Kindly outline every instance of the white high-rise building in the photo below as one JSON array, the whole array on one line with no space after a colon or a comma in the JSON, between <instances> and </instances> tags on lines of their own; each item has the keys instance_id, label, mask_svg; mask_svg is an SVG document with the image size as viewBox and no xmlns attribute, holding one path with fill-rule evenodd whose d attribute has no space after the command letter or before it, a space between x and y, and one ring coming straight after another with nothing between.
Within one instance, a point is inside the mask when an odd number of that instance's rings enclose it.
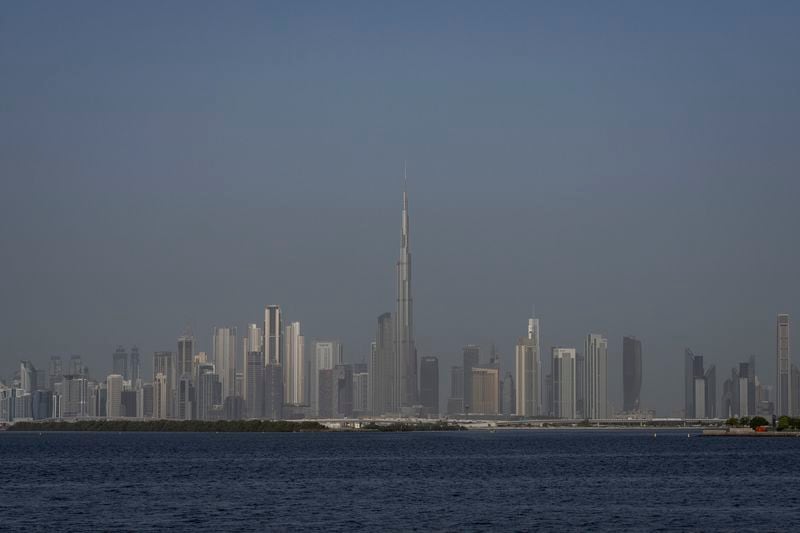
<instances>
[{"instance_id":1,"label":"white high-rise building","mask_svg":"<svg viewBox=\"0 0 800 533\"><path fill-rule=\"evenodd\" d=\"M65 418L81 417L89 415L88 380L86 377L73 375L66 375L62 380L62 413Z\"/></svg>"},{"instance_id":2,"label":"white high-rise building","mask_svg":"<svg viewBox=\"0 0 800 533\"><path fill-rule=\"evenodd\" d=\"M797 410L797 406L792 406L792 395L790 346L789 329L790 323L788 314L778 314L777 319L776 346L777 364L775 410L776 416L794 416Z\"/></svg>"},{"instance_id":3,"label":"white high-rise building","mask_svg":"<svg viewBox=\"0 0 800 533\"><path fill-rule=\"evenodd\" d=\"M236 362L236 345L237 327L215 327L213 334L213 359L216 371L220 378L222 385L222 400L230 396L234 396L235 386L235 376L238 369Z\"/></svg>"},{"instance_id":4,"label":"white high-rise building","mask_svg":"<svg viewBox=\"0 0 800 533\"><path fill-rule=\"evenodd\" d=\"M520 337L516 347L516 415L528 417L538 416L540 412L540 379L541 373L539 331L539 319L531 318L528 322L528 332L526 337Z\"/></svg>"},{"instance_id":5,"label":"white high-rise building","mask_svg":"<svg viewBox=\"0 0 800 533\"><path fill-rule=\"evenodd\" d=\"M301 405L305 404L306 400L305 388L306 386L306 360L305 353L304 338L300 333L300 322L292 322L286 329L286 342L284 372L284 401L286 404Z\"/></svg>"},{"instance_id":6,"label":"white high-rise building","mask_svg":"<svg viewBox=\"0 0 800 533\"><path fill-rule=\"evenodd\" d=\"M694 380L694 408L695 410L694 417L700 419L708 418L705 401L706 397L706 381L704 377L696 377Z\"/></svg>"},{"instance_id":7,"label":"white high-rise building","mask_svg":"<svg viewBox=\"0 0 800 533\"><path fill-rule=\"evenodd\" d=\"M248 342L248 351L261 351L262 346L261 345L263 334L263 330L256 323L252 323L248 325L246 338Z\"/></svg>"},{"instance_id":8,"label":"white high-rise building","mask_svg":"<svg viewBox=\"0 0 800 533\"><path fill-rule=\"evenodd\" d=\"M585 416L589 419L608 419L607 377L608 371L608 344L607 339L598 334L588 334L585 344L585 374L584 378L585 388Z\"/></svg>"},{"instance_id":9,"label":"white high-rise building","mask_svg":"<svg viewBox=\"0 0 800 533\"><path fill-rule=\"evenodd\" d=\"M343 364L343 351L341 342L333 340L319 340L314 342L314 352L310 362L309 379L308 381L310 390L309 395L311 411L315 417L319 411L319 371L324 370L332 370L335 366Z\"/></svg>"},{"instance_id":10,"label":"white high-rise building","mask_svg":"<svg viewBox=\"0 0 800 533\"><path fill-rule=\"evenodd\" d=\"M262 351L262 347L261 345L263 338L263 330L256 324L253 323L249 324L245 333L242 338L243 348L243 355L246 357L247 352L256 351Z\"/></svg>"},{"instance_id":11,"label":"white high-rise building","mask_svg":"<svg viewBox=\"0 0 800 533\"><path fill-rule=\"evenodd\" d=\"M118 374L112 374L107 377L107 382L106 413L109 418L119 417L122 416L121 409L121 399L123 387L123 376Z\"/></svg>"},{"instance_id":12,"label":"white high-rise building","mask_svg":"<svg viewBox=\"0 0 800 533\"><path fill-rule=\"evenodd\" d=\"M576 418L576 350L573 348L564 348L554 347L552 350L552 372L553 406L554 416L558 418L572 419Z\"/></svg>"},{"instance_id":13,"label":"white high-rise building","mask_svg":"<svg viewBox=\"0 0 800 533\"><path fill-rule=\"evenodd\" d=\"M33 364L29 361L20 361L20 386L24 393L31 393L38 388L43 388L41 385L36 383L37 372Z\"/></svg>"}]
</instances>

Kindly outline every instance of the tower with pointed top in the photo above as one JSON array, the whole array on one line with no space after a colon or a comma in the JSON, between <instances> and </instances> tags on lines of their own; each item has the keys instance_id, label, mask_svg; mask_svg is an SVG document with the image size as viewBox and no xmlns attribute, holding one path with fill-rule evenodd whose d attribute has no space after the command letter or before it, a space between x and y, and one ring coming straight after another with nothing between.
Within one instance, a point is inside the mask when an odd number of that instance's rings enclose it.
<instances>
[{"instance_id":1,"label":"tower with pointed top","mask_svg":"<svg viewBox=\"0 0 800 533\"><path fill-rule=\"evenodd\" d=\"M395 359L398 366L396 374L399 382L400 402L400 407L410 407L418 404L417 356L413 332L413 319L411 285L411 256L409 244L409 230L408 197L407 191L404 186L401 234L401 254L396 266L397 282L397 293L395 323Z\"/></svg>"}]
</instances>

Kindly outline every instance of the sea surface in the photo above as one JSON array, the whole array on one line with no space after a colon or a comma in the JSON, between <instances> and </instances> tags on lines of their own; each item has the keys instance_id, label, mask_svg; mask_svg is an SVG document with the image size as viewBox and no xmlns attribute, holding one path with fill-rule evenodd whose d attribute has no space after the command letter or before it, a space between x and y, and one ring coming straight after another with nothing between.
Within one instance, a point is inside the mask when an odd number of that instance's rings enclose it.
<instances>
[{"instance_id":1,"label":"sea surface","mask_svg":"<svg viewBox=\"0 0 800 533\"><path fill-rule=\"evenodd\" d=\"M0 433L0 531L247 531L254 530L369 531L406 530L479 531L569 530L582 531L744 531L800 531L800 438L687 438L687 431L651 431L565 430L507 430L491 432L262 434L166 433Z\"/></svg>"}]
</instances>

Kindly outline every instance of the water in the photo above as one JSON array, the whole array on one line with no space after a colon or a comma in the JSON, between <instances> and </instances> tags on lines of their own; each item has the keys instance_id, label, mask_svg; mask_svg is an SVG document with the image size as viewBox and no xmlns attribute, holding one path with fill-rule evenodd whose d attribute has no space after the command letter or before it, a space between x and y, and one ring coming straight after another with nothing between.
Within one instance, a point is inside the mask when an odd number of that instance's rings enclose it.
<instances>
[{"instance_id":1,"label":"water","mask_svg":"<svg viewBox=\"0 0 800 533\"><path fill-rule=\"evenodd\" d=\"M219 531L224 530L439 530L462 531L503 530L793 530L800 520L800 439L688 438L685 432L659 431L656 439L650 431L521 431L498 432L265 434L75 433L0 433L0 530L80 531L123 530Z\"/></svg>"}]
</instances>

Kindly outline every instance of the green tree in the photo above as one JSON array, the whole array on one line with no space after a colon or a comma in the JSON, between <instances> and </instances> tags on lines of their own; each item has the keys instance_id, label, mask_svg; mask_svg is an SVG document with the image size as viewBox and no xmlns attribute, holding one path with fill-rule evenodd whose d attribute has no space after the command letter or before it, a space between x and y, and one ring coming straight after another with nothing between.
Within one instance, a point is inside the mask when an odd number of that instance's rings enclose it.
<instances>
[{"instance_id":1,"label":"green tree","mask_svg":"<svg viewBox=\"0 0 800 533\"><path fill-rule=\"evenodd\" d=\"M725 423L725 425L733 427L735 427L739 425L739 421L736 417L732 417L728 419L727 419Z\"/></svg>"},{"instance_id":2,"label":"green tree","mask_svg":"<svg viewBox=\"0 0 800 533\"><path fill-rule=\"evenodd\" d=\"M768 426L769 422L763 417L759 416L754 416L750 421L750 426L752 429L756 429L757 427L764 426Z\"/></svg>"}]
</instances>

